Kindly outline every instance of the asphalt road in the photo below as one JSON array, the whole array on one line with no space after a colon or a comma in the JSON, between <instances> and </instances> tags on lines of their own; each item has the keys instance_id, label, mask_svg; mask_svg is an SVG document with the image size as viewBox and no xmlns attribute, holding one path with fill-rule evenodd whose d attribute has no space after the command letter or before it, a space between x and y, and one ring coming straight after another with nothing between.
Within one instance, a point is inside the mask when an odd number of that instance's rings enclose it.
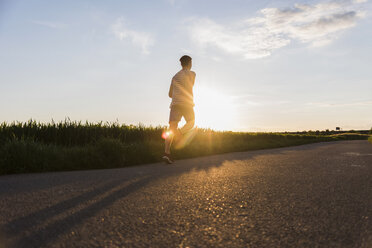
<instances>
[{"instance_id":1,"label":"asphalt road","mask_svg":"<svg viewBox=\"0 0 372 248\"><path fill-rule=\"evenodd\" d=\"M0 247L228 247L372 247L372 145L365 141L346 141L342 142L322 143L286 148L227 154L179 161L174 165L155 164L119 169L18 175L0 176Z\"/></svg>"}]
</instances>

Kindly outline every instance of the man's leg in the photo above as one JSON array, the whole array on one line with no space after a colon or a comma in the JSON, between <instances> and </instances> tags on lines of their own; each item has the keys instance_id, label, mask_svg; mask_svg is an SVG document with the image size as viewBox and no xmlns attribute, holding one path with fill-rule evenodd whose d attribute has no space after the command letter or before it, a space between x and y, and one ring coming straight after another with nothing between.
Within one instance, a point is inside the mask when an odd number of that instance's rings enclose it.
<instances>
[{"instance_id":1,"label":"man's leg","mask_svg":"<svg viewBox=\"0 0 372 248\"><path fill-rule=\"evenodd\" d=\"M193 139L195 137L196 133L196 129L193 128L195 120L190 120L186 122L186 123L180 130L181 136L182 134L182 139L179 140L175 145L175 149L181 149L188 145Z\"/></svg>"},{"instance_id":2,"label":"man's leg","mask_svg":"<svg viewBox=\"0 0 372 248\"><path fill-rule=\"evenodd\" d=\"M193 107L184 107L182 113L186 121L186 123L180 130L180 131L182 135L188 132L194 127L195 121L195 115Z\"/></svg>"},{"instance_id":3,"label":"man's leg","mask_svg":"<svg viewBox=\"0 0 372 248\"><path fill-rule=\"evenodd\" d=\"M177 143L175 147L176 149L180 149L184 147L192 141L196 134L195 129L193 129L193 128L195 124L195 116L194 112L193 107L184 107L182 113L186 121L186 123L179 131L182 136L182 139L178 142Z\"/></svg>"},{"instance_id":4,"label":"man's leg","mask_svg":"<svg viewBox=\"0 0 372 248\"><path fill-rule=\"evenodd\" d=\"M191 130L194 126L195 122L194 118L193 120L186 121L186 123L180 130L181 134L184 134Z\"/></svg>"},{"instance_id":5,"label":"man's leg","mask_svg":"<svg viewBox=\"0 0 372 248\"><path fill-rule=\"evenodd\" d=\"M171 121L169 122L170 126L170 133L166 139L165 140L165 152L166 154L170 154L171 147L173 140L174 136L177 134L178 130L177 131L178 124L179 123L175 121Z\"/></svg>"}]
</instances>

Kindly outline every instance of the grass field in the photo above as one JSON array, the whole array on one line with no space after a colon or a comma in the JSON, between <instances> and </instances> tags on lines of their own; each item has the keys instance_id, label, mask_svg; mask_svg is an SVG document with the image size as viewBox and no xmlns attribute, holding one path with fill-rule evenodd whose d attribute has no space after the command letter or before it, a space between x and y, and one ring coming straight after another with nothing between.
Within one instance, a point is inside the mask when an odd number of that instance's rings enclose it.
<instances>
[{"instance_id":1,"label":"grass field","mask_svg":"<svg viewBox=\"0 0 372 248\"><path fill-rule=\"evenodd\" d=\"M116 123L86 123L66 121L57 123L39 123L31 120L27 122L5 123L0 124L0 174L91 169L116 168L160 161L163 150L163 140L160 136L166 127L150 127L127 125L120 125ZM297 134L291 133L254 133L232 132L218 132L207 129L199 129L193 141L187 146L179 150L174 150L174 157L178 159L230 152L254 150L298 145L318 142L359 139L368 139L368 135L354 133L314 132Z\"/></svg>"}]
</instances>

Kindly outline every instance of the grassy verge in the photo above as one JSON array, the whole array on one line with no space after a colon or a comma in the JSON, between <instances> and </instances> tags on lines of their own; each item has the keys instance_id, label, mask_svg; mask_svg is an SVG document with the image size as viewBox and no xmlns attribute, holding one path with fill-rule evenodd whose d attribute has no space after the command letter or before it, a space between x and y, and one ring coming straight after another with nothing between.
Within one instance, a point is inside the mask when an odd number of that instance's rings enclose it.
<instances>
[{"instance_id":1,"label":"grassy verge","mask_svg":"<svg viewBox=\"0 0 372 248\"><path fill-rule=\"evenodd\" d=\"M369 142L372 143L372 137L371 135L368 139Z\"/></svg>"},{"instance_id":2,"label":"grassy verge","mask_svg":"<svg viewBox=\"0 0 372 248\"><path fill-rule=\"evenodd\" d=\"M163 150L163 141L161 137L164 127L156 127L130 126L114 124L97 124L69 122L42 124L31 121L27 123L13 123L9 124L3 123L0 127L0 174L73 170L115 168L160 161ZM368 135L362 135L354 133L348 134L320 135L272 133L217 132L212 130L200 129L191 143L182 149L173 151L176 159L187 158L230 152L254 150L298 145L319 142L345 140L368 139Z\"/></svg>"}]
</instances>

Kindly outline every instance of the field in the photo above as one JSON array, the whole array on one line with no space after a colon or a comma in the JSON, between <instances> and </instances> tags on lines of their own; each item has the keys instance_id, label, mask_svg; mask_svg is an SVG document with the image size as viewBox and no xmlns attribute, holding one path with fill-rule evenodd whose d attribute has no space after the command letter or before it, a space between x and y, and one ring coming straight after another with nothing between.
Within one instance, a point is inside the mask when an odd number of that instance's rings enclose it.
<instances>
[{"instance_id":1,"label":"field","mask_svg":"<svg viewBox=\"0 0 372 248\"><path fill-rule=\"evenodd\" d=\"M150 127L127 125L115 123L86 123L66 121L55 123L41 123L31 120L27 122L5 123L0 124L0 174L91 169L116 168L160 161L163 153L163 140L161 136L166 127ZM254 150L298 145L317 142L360 139L368 139L368 135L356 133L345 133L326 131L291 133L265 133L219 132L208 129L199 129L193 141L187 146L179 150L174 150L174 157L178 159L230 152Z\"/></svg>"}]
</instances>

